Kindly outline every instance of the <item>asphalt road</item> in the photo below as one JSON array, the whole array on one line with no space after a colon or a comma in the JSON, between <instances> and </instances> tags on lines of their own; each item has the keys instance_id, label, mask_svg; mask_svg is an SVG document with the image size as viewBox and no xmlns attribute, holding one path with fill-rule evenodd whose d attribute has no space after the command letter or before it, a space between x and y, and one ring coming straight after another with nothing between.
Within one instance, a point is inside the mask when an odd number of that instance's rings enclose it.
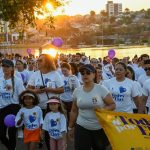
<instances>
[{"instance_id":1,"label":"asphalt road","mask_svg":"<svg viewBox=\"0 0 150 150\"><path fill-rule=\"evenodd\" d=\"M17 145L16 150L26 150L25 147L23 143L23 139L18 139L17 141ZM70 142L69 140L68 144L67 148L68 146L67 150L74 150L73 146L73 142L71 140ZM37 146L37 150L47 150L45 144L44 144L42 148L39 149ZM0 143L0 150L7 150L4 146Z\"/></svg>"}]
</instances>

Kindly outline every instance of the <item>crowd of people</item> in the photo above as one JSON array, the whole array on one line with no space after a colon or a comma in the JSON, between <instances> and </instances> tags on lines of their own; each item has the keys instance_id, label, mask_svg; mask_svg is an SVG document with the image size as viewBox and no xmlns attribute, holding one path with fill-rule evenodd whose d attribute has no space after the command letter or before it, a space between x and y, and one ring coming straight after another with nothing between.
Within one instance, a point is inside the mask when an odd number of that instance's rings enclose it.
<instances>
[{"instance_id":1,"label":"crowd of people","mask_svg":"<svg viewBox=\"0 0 150 150\"><path fill-rule=\"evenodd\" d=\"M111 59L107 56L103 58L91 58L84 55L86 54L77 53L73 55L59 54L55 58L47 54L42 54L36 58L32 55L25 57L18 54L13 54L9 55L0 53L0 134L0 141L9 150L16 150L16 145L17 133L20 134L19 131L23 131L23 137L27 150L35 150L37 146L42 147L43 141L46 143L47 150L66 150L68 141L70 138L74 138L74 146L75 150L105 150L110 144L106 135L102 127L97 120L94 109L97 108L112 111L131 113L141 113L150 114L150 60L148 54L143 54L140 56L135 55L134 58L124 57L122 60L115 57ZM4 122L5 117L10 114L16 115L14 127L7 127Z\"/></svg>"}]
</instances>

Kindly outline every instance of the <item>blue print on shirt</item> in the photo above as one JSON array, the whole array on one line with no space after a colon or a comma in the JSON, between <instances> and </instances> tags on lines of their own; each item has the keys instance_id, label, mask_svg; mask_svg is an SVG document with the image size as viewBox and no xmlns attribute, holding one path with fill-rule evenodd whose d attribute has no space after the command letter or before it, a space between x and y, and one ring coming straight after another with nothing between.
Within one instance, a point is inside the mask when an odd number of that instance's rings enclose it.
<instances>
[{"instance_id":1,"label":"blue print on shirt","mask_svg":"<svg viewBox=\"0 0 150 150\"><path fill-rule=\"evenodd\" d=\"M60 131L57 129L50 129L49 132L50 135L56 138L59 138L60 136Z\"/></svg>"},{"instance_id":2,"label":"blue print on shirt","mask_svg":"<svg viewBox=\"0 0 150 150\"><path fill-rule=\"evenodd\" d=\"M11 93L0 93L0 97L3 99L8 100L12 98L12 97Z\"/></svg>"},{"instance_id":3,"label":"blue print on shirt","mask_svg":"<svg viewBox=\"0 0 150 150\"><path fill-rule=\"evenodd\" d=\"M70 92L71 90L69 86L70 85L68 85L66 80L64 80L64 92Z\"/></svg>"},{"instance_id":4,"label":"blue print on shirt","mask_svg":"<svg viewBox=\"0 0 150 150\"><path fill-rule=\"evenodd\" d=\"M125 88L121 86L119 88L119 92L121 93L117 94L112 93L112 95L114 100L119 102L123 101L125 96L126 88Z\"/></svg>"},{"instance_id":5,"label":"blue print on shirt","mask_svg":"<svg viewBox=\"0 0 150 150\"><path fill-rule=\"evenodd\" d=\"M125 88L121 86L119 88L120 93L122 93L126 92L126 88Z\"/></svg>"},{"instance_id":6,"label":"blue print on shirt","mask_svg":"<svg viewBox=\"0 0 150 150\"><path fill-rule=\"evenodd\" d=\"M34 115L29 115L29 122L31 123L27 123L26 126L28 129L34 129L38 127L38 125L36 124L34 124L35 119L36 121L36 116Z\"/></svg>"},{"instance_id":7,"label":"blue print on shirt","mask_svg":"<svg viewBox=\"0 0 150 150\"><path fill-rule=\"evenodd\" d=\"M50 121L51 127L53 127L57 125L57 121L56 121L52 119Z\"/></svg>"},{"instance_id":8,"label":"blue print on shirt","mask_svg":"<svg viewBox=\"0 0 150 150\"><path fill-rule=\"evenodd\" d=\"M45 85L47 85L47 83L48 83L50 79L46 78L45 79Z\"/></svg>"},{"instance_id":9,"label":"blue print on shirt","mask_svg":"<svg viewBox=\"0 0 150 150\"><path fill-rule=\"evenodd\" d=\"M29 117L29 121L32 123L36 120L36 116L34 116L30 115Z\"/></svg>"}]
</instances>

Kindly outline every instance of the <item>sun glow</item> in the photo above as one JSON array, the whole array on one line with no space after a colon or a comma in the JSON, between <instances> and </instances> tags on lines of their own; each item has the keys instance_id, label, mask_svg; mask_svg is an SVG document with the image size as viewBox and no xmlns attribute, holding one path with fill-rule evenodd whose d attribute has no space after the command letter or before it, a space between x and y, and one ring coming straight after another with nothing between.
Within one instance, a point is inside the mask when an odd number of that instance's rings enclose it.
<instances>
[{"instance_id":1,"label":"sun glow","mask_svg":"<svg viewBox=\"0 0 150 150\"><path fill-rule=\"evenodd\" d=\"M56 49L52 48L48 49L43 49L42 52L44 54L48 54L52 56L53 57L55 57L57 53Z\"/></svg>"},{"instance_id":2,"label":"sun glow","mask_svg":"<svg viewBox=\"0 0 150 150\"><path fill-rule=\"evenodd\" d=\"M53 7L51 3L46 3L46 6L45 6L49 11L53 11L54 8Z\"/></svg>"}]
</instances>

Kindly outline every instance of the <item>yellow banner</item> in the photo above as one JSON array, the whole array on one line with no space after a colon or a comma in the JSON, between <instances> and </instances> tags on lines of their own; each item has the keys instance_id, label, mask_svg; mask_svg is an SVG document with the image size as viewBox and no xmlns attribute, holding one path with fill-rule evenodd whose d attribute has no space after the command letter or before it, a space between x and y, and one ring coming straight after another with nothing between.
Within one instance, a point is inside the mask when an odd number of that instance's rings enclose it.
<instances>
[{"instance_id":1,"label":"yellow banner","mask_svg":"<svg viewBox=\"0 0 150 150\"><path fill-rule=\"evenodd\" d=\"M150 150L150 115L144 114L133 114L117 112L108 111L96 109L95 111L99 121L103 128L111 144L113 150Z\"/></svg>"}]
</instances>

